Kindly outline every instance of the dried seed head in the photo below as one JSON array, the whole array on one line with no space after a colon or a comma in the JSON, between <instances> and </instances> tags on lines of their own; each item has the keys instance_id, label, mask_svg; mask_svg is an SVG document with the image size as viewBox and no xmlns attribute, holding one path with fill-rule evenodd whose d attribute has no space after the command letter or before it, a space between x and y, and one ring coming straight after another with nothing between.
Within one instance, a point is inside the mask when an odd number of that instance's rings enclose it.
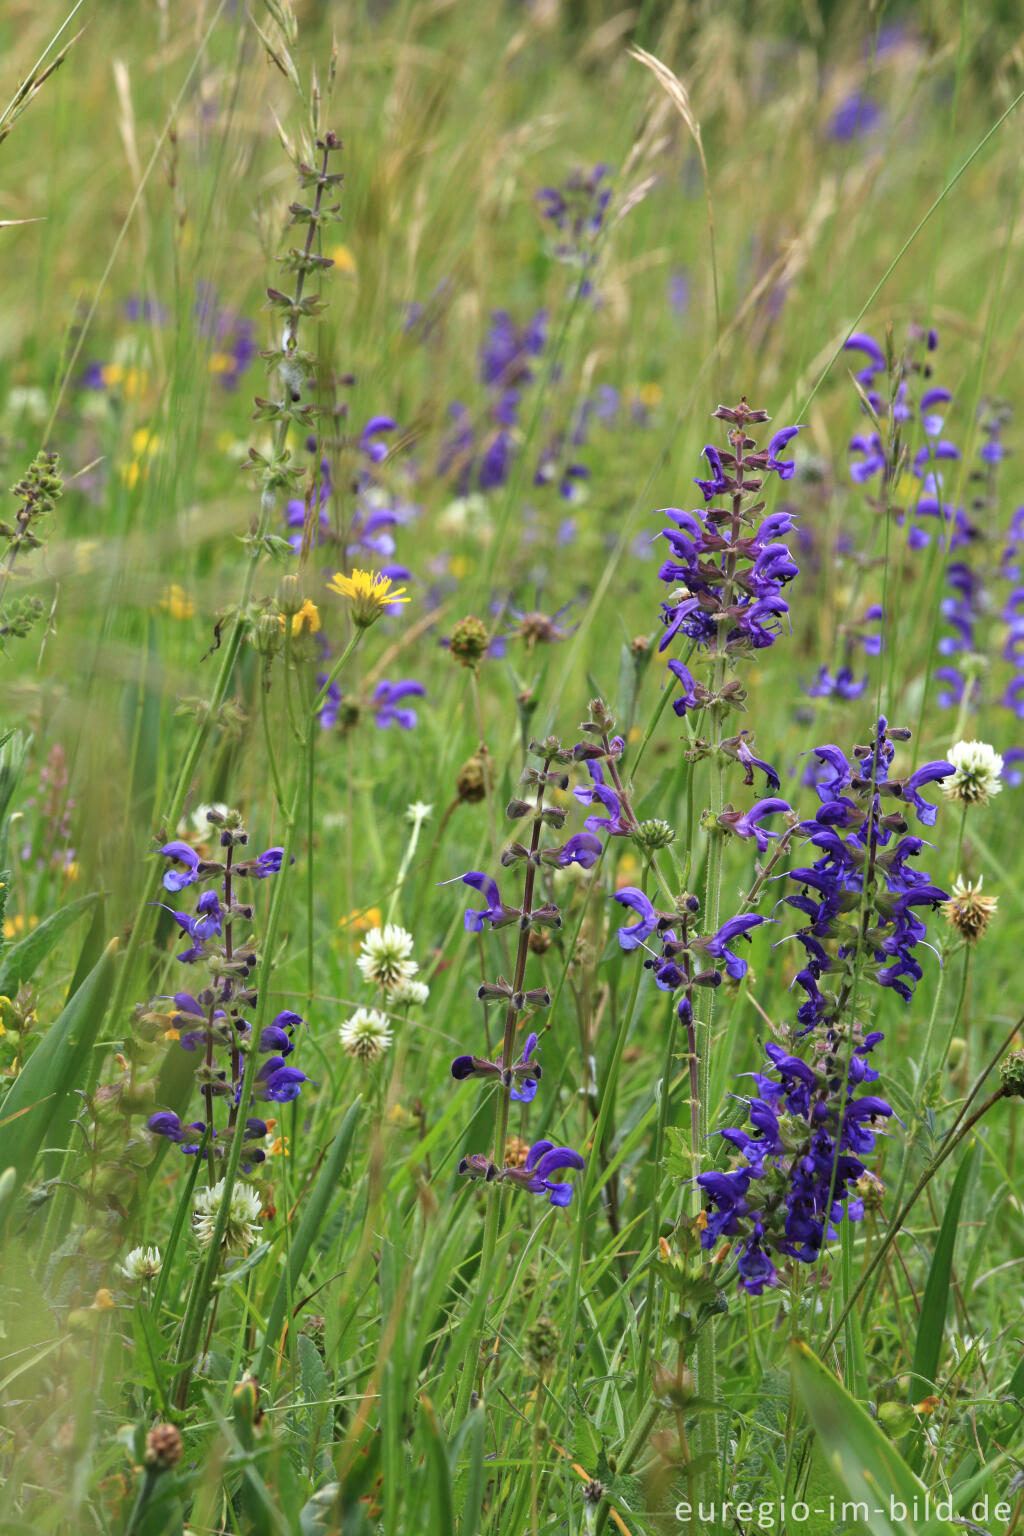
<instances>
[{"instance_id":1,"label":"dried seed head","mask_svg":"<svg viewBox=\"0 0 1024 1536\"><path fill-rule=\"evenodd\" d=\"M183 1444L180 1432L175 1425L166 1422L155 1425L146 1436L145 1461L146 1466L156 1471L165 1471L175 1466L181 1459L183 1452Z\"/></svg>"},{"instance_id":2,"label":"dried seed head","mask_svg":"<svg viewBox=\"0 0 1024 1536\"><path fill-rule=\"evenodd\" d=\"M997 909L998 898L982 894L983 877L979 877L976 884L965 882L959 875L953 884L950 898L938 908L948 924L969 943L974 944L983 936L992 917Z\"/></svg>"}]
</instances>

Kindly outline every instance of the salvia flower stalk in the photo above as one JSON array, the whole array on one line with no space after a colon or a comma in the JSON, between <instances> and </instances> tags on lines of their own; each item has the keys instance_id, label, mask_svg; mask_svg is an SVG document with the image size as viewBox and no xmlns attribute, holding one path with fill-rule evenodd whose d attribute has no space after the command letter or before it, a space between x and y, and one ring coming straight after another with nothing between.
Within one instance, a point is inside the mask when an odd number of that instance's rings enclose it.
<instances>
[{"instance_id":1,"label":"salvia flower stalk","mask_svg":"<svg viewBox=\"0 0 1024 1536\"><path fill-rule=\"evenodd\" d=\"M217 833L222 858L209 857L179 839L164 844L158 852L167 862L162 883L170 895L198 891L192 911L167 908L187 943L176 959L202 973L192 987L174 991L171 1026L180 1048L196 1058L195 1079L203 1107L199 1117L183 1122L177 1112L167 1108L156 1111L148 1120L149 1130L212 1164L224 1157L236 1131L246 1057L254 1051L263 1058L254 1078L254 1096L259 1102L279 1104L294 1101L309 1078L289 1062L303 1018L291 1010L283 1010L254 1037L259 958L253 938L239 936L238 928L252 922L254 906L238 897L238 886L276 874L281 870L283 850L273 847L254 857L236 857L249 841L238 812L209 809L206 820ZM260 1143L269 1134L266 1120L247 1115L243 1129L245 1172L266 1159ZM160 999L148 1010L160 1009Z\"/></svg>"},{"instance_id":2,"label":"salvia flower stalk","mask_svg":"<svg viewBox=\"0 0 1024 1536\"><path fill-rule=\"evenodd\" d=\"M778 1258L814 1263L843 1219L858 1219L878 1189L865 1160L893 1109L869 1087L879 1076L867 1059L884 1037L860 1022L860 980L893 990L908 1002L923 972L915 952L927 934L918 909L944 904L948 896L911 864L927 844L910 832L903 808L909 805L924 825L934 824L937 808L921 796L922 787L951 777L952 764L933 761L902 779L893 775L894 745L910 736L880 717L867 745L855 748L851 759L833 744L816 749L819 811L797 829L822 856L779 877L800 889L783 900L807 919L795 936L806 951L806 964L795 979L807 995L789 1031L791 1050L775 1041L765 1042L766 1066L753 1076L756 1092L748 1101L749 1130L729 1127L720 1133L741 1158L730 1170L707 1170L696 1178L707 1204L702 1246L711 1249L727 1238L736 1246L739 1285L753 1295L778 1282Z\"/></svg>"}]
</instances>

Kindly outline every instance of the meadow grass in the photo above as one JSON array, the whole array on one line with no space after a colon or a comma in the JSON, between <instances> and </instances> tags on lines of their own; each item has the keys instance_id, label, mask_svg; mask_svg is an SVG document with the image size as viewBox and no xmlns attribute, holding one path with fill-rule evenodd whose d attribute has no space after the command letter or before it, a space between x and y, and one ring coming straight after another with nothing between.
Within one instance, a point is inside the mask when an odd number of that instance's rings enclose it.
<instances>
[{"instance_id":1,"label":"meadow grass","mask_svg":"<svg viewBox=\"0 0 1024 1536\"><path fill-rule=\"evenodd\" d=\"M85 4L8 6L0 21L4 75L0 119L7 296L0 315L0 454L3 470L0 1046L0 1220L4 1237L0 1529L6 1532L587 1533L1018 1529L1024 1507L1016 1121L1022 856L1015 763L1020 529L1014 530L1021 274L1018 18L939 4L869 14L859 6L513 3ZM817 812L813 748L869 742L879 714L898 727L894 779L979 738L1005 756L1001 793L968 807L925 785L940 813L919 856L943 894L962 876L999 902L980 938L929 905L913 998L877 984L867 897L850 886L840 1061L877 1029L874 1091L893 1108L866 1160L863 1219L843 1220L815 1263L774 1252L775 1276L758 1294L736 1282L743 1231L700 1246L712 1208L693 1176L740 1161L715 1130L742 1128L767 1039L793 1049L804 952L785 874L816 856L796 830L760 852L716 818L759 798L719 747L747 728L795 814L765 823L776 835ZM798 433L793 478L766 475L764 515L790 513L795 576L775 641L740 658L747 712L669 707L681 691L660 656L664 507L696 508L717 406L743 398ZM710 935L741 909L769 918L738 943L746 974L673 991L618 940L625 888ZM186 842L211 862L281 855L216 889L224 909L194 970L176 958L197 890L157 848ZM621 819L590 862L500 863L508 841L554 849L596 815L578 742L596 744ZM518 1004L476 990L500 975L551 1000L529 1016L543 1070L532 1102L510 1101L499 1072L453 1081L453 1057L511 1065L526 1041ZM462 1159L512 1170L540 1138L581 1154L566 1208L506 1177L468 1180ZM603 164L611 201L575 235L555 228L536 195ZM391 922L408 931L425 1001L374 983L365 936ZM495 876L507 903L559 908L556 928L463 924L491 898L457 883L467 870ZM367 624L328 576L384 566L408 597ZM247 1044L284 1016L301 1084L273 1087ZM940 434L898 422L899 380L949 389ZM670 650L715 692L735 673L715 641L705 669L687 640ZM969 645L949 638L957 566L973 572ZM874 427L886 478L857 481L849 439ZM301 291L326 307L291 311L297 275L277 260L312 233ZM344 175L321 192L341 220L303 222L318 190L302 165ZM850 332L876 337L888 364L865 386ZM59 496L24 482L42 452L58 454ZM933 469L960 524L922 513ZM240 1037L213 1036L219 1002L249 1011ZM151 1120L198 1122L190 1157ZM251 929L230 902L252 903L253 976L237 968ZM861 692L808 687L848 665ZM294 329L306 361L270 372ZM941 434L957 459L913 458ZM968 681L957 702L939 670L952 664ZM566 828L533 819L538 789ZM275 1122L244 1142L246 1114Z\"/></svg>"}]
</instances>

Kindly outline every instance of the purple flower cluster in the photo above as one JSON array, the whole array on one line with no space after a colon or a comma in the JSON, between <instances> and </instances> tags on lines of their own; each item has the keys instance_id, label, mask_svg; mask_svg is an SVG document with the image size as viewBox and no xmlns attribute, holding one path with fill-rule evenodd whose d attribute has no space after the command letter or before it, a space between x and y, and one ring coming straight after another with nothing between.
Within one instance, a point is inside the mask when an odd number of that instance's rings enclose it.
<instances>
[{"instance_id":1,"label":"purple flower cluster","mask_svg":"<svg viewBox=\"0 0 1024 1536\"><path fill-rule=\"evenodd\" d=\"M953 398L949 389L928 384L932 371L928 356L938 347L938 333L911 326L906 352L900 357L891 356L867 333L853 333L845 344L846 350L860 353L867 360L855 374L867 402L860 407L874 418L871 429L853 435L848 446L851 454L850 477L856 484L870 486L878 479L878 491L868 497L868 503L877 513L891 512L898 527L907 526L907 546L913 550L928 546L932 535L920 519L936 520L941 528L939 547L954 549L965 546L975 533L962 508L948 501L944 465L961 460L961 453L955 443L943 436L946 410ZM907 463L918 488L907 505L894 502L893 491ZM883 375L888 388L884 397L878 386ZM916 448L908 441L916 429ZM917 386L921 383L928 385L918 395Z\"/></svg>"},{"instance_id":2,"label":"purple flower cluster","mask_svg":"<svg viewBox=\"0 0 1024 1536\"><path fill-rule=\"evenodd\" d=\"M922 797L921 788L951 775L955 769L945 761L931 761L902 779L891 778L895 741L906 740L909 733L889 727L883 716L878 720L870 745L854 748L853 762L835 745L820 746L812 754L817 761L816 788L821 804L814 818L801 823L798 830L821 855L813 863L790 870L785 878L801 887L800 893L783 899L808 919L796 935L808 958L797 979L808 995L797 1016L805 1032L842 1017L859 975L895 991L908 1002L923 972L913 952L927 932L915 908L939 905L948 895L909 863L927 846L922 838L910 834L902 808L911 805L920 824L934 825L937 808ZM839 984L839 992L823 993L817 984L825 973ZM887 810L883 801L896 802ZM825 946L835 945L834 956Z\"/></svg>"},{"instance_id":3,"label":"purple flower cluster","mask_svg":"<svg viewBox=\"0 0 1024 1536\"><path fill-rule=\"evenodd\" d=\"M824 1041L812 1062L787 1052L774 1042L766 1043L767 1071L752 1074L756 1092L747 1103L751 1130L727 1129L720 1133L744 1159L733 1169L705 1171L696 1178L707 1201L702 1246L712 1249L725 1237L736 1242L739 1285L751 1295L779 1282L773 1254L813 1264L826 1243L837 1237L836 1222L863 1216L863 1181L871 1182L863 1159L874 1148L878 1125L893 1114L884 1098L857 1090L879 1076L866 1059L882 1037L876 1031L860 1039Z\"/></svg>"},{"instance_id":4,"label":"purple flower cluster","mask_svg":"<svg viewBox=\"0 0 1024 1536\"><path fill-rule=\"evenodd\" d=\"M238 941L237 926L252 921L253 905L237 899L236 883L267 878L281 871L284 849L275 846L252 858L234 857L249 839L236 814L210 811L206 817L218 832L223 858L208 857L182 840L165 843L158 853L169 862L163 876L163 888L174 896L193 887L200 893L192 912L165 907L188 941L177 960L206 970L206 983L174 993L170 1021L182 1049L200 1058L194 1074L205 1105L205 1117L184 1124L176 1113L166 1108L150 1116L148 1129L181 1146L184 1152L214 1159L224 1154L235 1133L246 1058L253 1049L264 1058L255 1076L255 1097L262 1102L287 1103L297 1098L308 1077L289 1062L301 1016L285 1009L253 1041L251 1015L257 1003L256 974L259 958L252 940ZM269 1127L255 1116L246 1121L243 1136L245 1142L262 1140ZM215 1125L214 1100L227 1101L226 1125ZM246 1147L246 1169L266 1158L261 1148Z\"/></svg>"},{"instance_id":5,"label":"purple flower cluster","mask_svg":"<svg viewBox=\"0 0 1024 1536\"><path fill-rule=\"evenodd\" d=\"M570 175L561 187L544 187L535 196L543 218L557 231L550 250L557 260L588 270L596 261L596 244L604 223L613 190L609 179L611 167L599 163L590 171L577 170ZM586 296L592 291L589 279L583 279L580 296Z\"/></svg>"},{"instance_id":6,"label":"purple flower cluster","mask_svg":"<svg viewBox=\"0 0 1024 1536\"><path fill-rule=\"evenodd\" d=\"M771 646L790 613L783 592L799 571L783 538L795 528L788 511L773 513L750 531L763 502L755 501L770 473L786 481L794 475L795 461L781 456L801 427L787 427L774 434L767 448L759 449L746 428L767 421L767 412L748 408L744 399L736 408L720 406L714 416L729 423L729 449L706 445L703 452L712 475L696 480L707 504L720 495L729 499L728 507L707 506L703 511L661 510L677 526L661 531L672 553L659 569L659 578L674 589L662 605L663 635L658 649L664 651L681 634L703 651L738 654ZM673 661L671 669L685 690L673 703L677 714L705 706L712 699L708 689L695 681L685 664Z\"/></svg>"},{"instance_id":7,"label":"purple flower cluster","mask_svg":"<svg viewBox=\"0 0 1024 1536\"><path fill-rule=\"evenodd\" d=\"M378 469L389 457L389 436L398 430L398 423L389 415L376 415L368 419L358 435L342 444L356 459L354 507L346 517L345 535L336 532L331 514L331 500L334 490L328 458L321 460L314 508L307 509L306 501L296 497L285 503L286 536L297 554L302 550L304 539L311 540L312 546L329 548L333 569L364 564L396 581L412 579L411 568L397 561L396 529L415 520L417 508L395 492L393 476L386 483ZM312 454L318 450L318 438L310 436L305 445ZM311 535L306 530L309 519L313 524Z\"/></svg>"},{"instance_id":8,"label":"purple flower cluster","mask_svg":"<svg viewBox=\"0 0 1024 1536\"><path fill-rule=\"evenodd\" d=\"M531 1028L519 1056L515 1058L517 1030L534 1012L550 1007L551 997L545 987L527 988L525 979L532 932L561 927L560 909L550 901L535 901L536 880L541 870L563 868L573 862L590 869L602 852L600 840L590 832L576 834L557 847L541 847L541 831L546 825L561 830L567 814L563 808L543 804L548 788L566 789L569 780L564 766L572 760L572 754L551 737L543 743L531 742L530 752L541 759L541 768L526 767L520 783L535 792L533 803L515 797L505 812L512 821L530 821L531 831L529 846L514 840L502 852L502 867L524 866L523 895L518 906L504 901L495 878L482 871L469 871L456 878L483 897L484 907L469 906L463 918L467 933L513 927L519 931L513 979L484 980L477 993L479 1000L504 1005L505 1015L501 1054L498 1060L462 1053L451 1062L451 1076L458 1081L477 1079L491 1082L510 1100L530 1105L536 1096L543 1069L537 1057L539 1034ZM486 1154L472 1154L461 1159L458 1172L471 1178L508 1183L533 1193L547 1194L551 1205L567 1207L572 1197L572 1184L551 1180L550 1175L561 1168L583 1169L584 1161L574 1150L541 1140L531 1147L523 1163L508 1157L506 1147L496 1149L505 1162L501 1168ZM508 1125L504 1111L499 1125Z\"/></svg>"},{"instance_id":9,"label":"purple flower cluster","mask_svg":"<svg viewBox=\"0 0 1024 1536\"><path fill-rule=\"evenodd\" d=\"M807 995L791 1039L803 1042L804 1055L788 1052L774 1041L766 1043L767 1067L753 1077L757 1092L747 1103L751 1131L733 1127L720 1132L744 1160L730 1170L710 1170L697 1177L708 1203L702 1244L709 1249L725 1237L736 1242L739 1284L753 1295L778 1282L773 1254L811 1263L837 1234L836 1223L863 1215L863 1192L872 1182L863 1158L872 1151L879 1125L893 1114L886 1100L863 1089L879 1076L866 1059L884 1037L877 1031L866 1032L848 1019L859 975L909 998L922 972L913 952L926 933L916 909L944 901L947 895L910 864L926 844L910 834L899 807L908 803L925 826L935 823L936 810L919 791L953 772L951 764L933 761L902 780L891 776L895 742L910 735L879 718L870 745L853 749L853 762L833 744L816 749L819 811L798 829L822 857L781 877L797 885L800 893L783 898L807 919L797 934L808 960L796 979ZM824 974L834 986L827 993L818 986Z\"/></svg>"}]
</instances>

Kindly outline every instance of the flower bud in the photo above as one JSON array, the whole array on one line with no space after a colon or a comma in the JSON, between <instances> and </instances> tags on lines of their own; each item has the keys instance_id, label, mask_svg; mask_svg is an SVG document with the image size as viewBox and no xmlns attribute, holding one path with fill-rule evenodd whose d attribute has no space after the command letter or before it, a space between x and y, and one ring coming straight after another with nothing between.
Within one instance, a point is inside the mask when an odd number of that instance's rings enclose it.
<instances>
[{"instance_id":1,"label":"flower bud","mask_svg":"<svg viewBox=\"0 0 1024 1536\"><path fill-rule=\"evenodd\" d=\"M676 833L673 827L667 821L655 818L642 821L634 834L634 841L638 847L646 851L652 852L670 845L675 839Z\"/></svg>"},{"instance_id":2,"label":"flower bud","mask_svg":"<svg viewBox=\"0 0 1024 1536\"><path fill-rule=\"evenodd\" d=\"M449 638L449 648L453 658L463 666L476 671L486 652L490 639L486 626L474 616L467 616L456 623Z\"/></svg>"},{"instance_id":3,"label":"flower bud","mask_svg":"<svg viewBox=\"0 0 1024 1536\"><path fill-rule=\"evenodd\" d=\"M1005 1058L1000 1065L999 1071L1004 1092L1009 1096L1024 1097L1024 1050L1018 1050Z\"/></svg>"}]
</instances>

